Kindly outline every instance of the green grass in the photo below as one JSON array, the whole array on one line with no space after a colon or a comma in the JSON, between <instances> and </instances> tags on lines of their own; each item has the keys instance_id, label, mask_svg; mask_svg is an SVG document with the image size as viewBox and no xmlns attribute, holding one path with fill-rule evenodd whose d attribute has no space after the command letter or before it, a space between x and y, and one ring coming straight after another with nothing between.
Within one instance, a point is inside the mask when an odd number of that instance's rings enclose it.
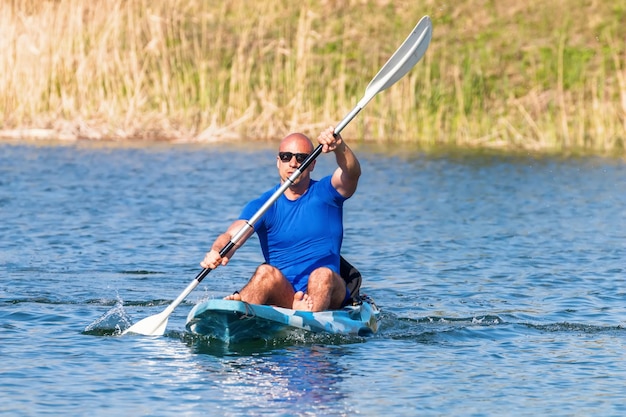
<instances>
[{"instance_id":1,"label":"green grass","mask_svg":"<svg viewBox=\"0 0 626 417\"><path fill-rule=\"evenodd\" d=\"M426 146L484 147L549 152L626 153L626 26L626 1L566 0L520 2L515 0L403 1L270 1L266 2L201 0L15 0L0 3L0 136L29 136L29 129L42 129L71 138L110 140L135 140L139 139L193 141L234 140L276 140L295 129L313 136L323 127L339 122L362 96L369 81L424 14L432 16L434 36L426 56L403 80L375 98L343 132L352 141L403 142Z\"/></svg>"}]
</instances>

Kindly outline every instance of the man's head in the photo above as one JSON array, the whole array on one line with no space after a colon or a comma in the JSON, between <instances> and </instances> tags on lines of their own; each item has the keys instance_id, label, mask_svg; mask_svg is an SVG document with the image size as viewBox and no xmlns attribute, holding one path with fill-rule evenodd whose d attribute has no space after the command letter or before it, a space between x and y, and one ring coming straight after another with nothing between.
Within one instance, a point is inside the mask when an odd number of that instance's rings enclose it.
<instances>
[{"instance_id":1,"label":"man's head","mask_svg":"<svg viewBox=\"0 0 626 417\"><path fill-rule=\"evenodd\" d=\"M314 150L313 144L309 138L303 134L299 133L292 133L285 137L281 142L279 146L279 152L277 158L277 166L281 180L284 180L292 175L295 171ZM309 166L296 181L296 185L306 179L306 184L315 165L315 160Z\"/></svg>"}]
</instances>

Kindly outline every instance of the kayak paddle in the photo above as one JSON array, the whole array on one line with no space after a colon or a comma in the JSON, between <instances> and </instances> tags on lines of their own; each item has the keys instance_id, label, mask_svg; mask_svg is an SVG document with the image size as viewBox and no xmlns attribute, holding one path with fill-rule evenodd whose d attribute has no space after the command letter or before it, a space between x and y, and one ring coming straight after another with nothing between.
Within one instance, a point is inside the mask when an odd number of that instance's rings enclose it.
<instances>
[{"instance_id":1,"label":"kayak paddle","mask_svg":"<svg viewBox=\"0 0 626 417\"><path fill-rule=\"evenodd\" d=\"M432 35L432 22L428 16L424 16L403 43L394 53L368 85L362 98L353 109L334 129L334 134L339 134L348 124L369 102L375 95L391 86L404 76L424 55L430 43ZM169 317L174 310L200 283L212 269L204 268L176 299L162 312L141 320L125 330L122 334L133 333L151 336L160 336L164 334ZM231 241L219 252L222 258L247 234L252 232L254 224L258 221L269 208L319 155L322 151L322 145L318 145L313 152L300 166L273 194L233 237Z\"/></svg>"}]
</instances>

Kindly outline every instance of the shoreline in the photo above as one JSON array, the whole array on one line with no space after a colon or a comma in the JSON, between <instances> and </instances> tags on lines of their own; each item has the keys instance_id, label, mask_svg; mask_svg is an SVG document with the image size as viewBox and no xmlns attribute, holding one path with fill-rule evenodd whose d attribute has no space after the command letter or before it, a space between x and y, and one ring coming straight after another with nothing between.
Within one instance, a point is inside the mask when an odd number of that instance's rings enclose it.
<instances>
[{"instance_id":1,"label":"shoreline","mask_svg":"<svg viewBox=\"0 0 626 417\"><path fill-rule=\"evenodd\" d=\"M284 8L269 7L266 3L235 0L213 8L196 0L180 0L180 8L159 0L151 3L68 0L52 2L24 0L0 5L0 39L5 52L0 59L3 108L0 113L0 137L7 140L118 141L159 141L173 143L216 143L273 140L295 130L314 136L327 122L338 121L357 102L365 86L422 15L429 15L433 22L433 38L425 57L401 82L372 102L351 128L350 136L368 143L414 143L416 147L482 148L551 153L626 154L626 47L617 40L624 38L626 11L613 8L609 2L582 5L573 0L541 5L505 0L477 7L469 0L446 5L397 1L372 11L371 3L286 3ZM564 14L556 23L553 18L556 12Z\"/></svg>"},{"instance_id":2,"label":"shoreline","mask_svg":"<svg viewBox=\"0 0 626 417\"><path fill-rule=\"evenodd\" d=\"M35 128L0 130L0 146L6 143L43 146L79 146L113 148L165 146L217 146L236 149L257 150L274 149L280 141L276 138L246 138L233 134L213 137L207 140L196 137L172 138L172 135L123 137L86 137L75 134L60 132L54 129ZM525 147L505 143L471 144L460 145L447 143L431 144L412 141L372 140L351 138L350 145L357 151L367 151L377 154L407 157L421 155L435 155L456 157L478 155L489 155L506 157L555 158L563 159L585 157L595 157L603 159L626 161L626 153L612 149L602 152L592 149L556 149L539 147L529 144Z\"/></svg>"}]
</instances>

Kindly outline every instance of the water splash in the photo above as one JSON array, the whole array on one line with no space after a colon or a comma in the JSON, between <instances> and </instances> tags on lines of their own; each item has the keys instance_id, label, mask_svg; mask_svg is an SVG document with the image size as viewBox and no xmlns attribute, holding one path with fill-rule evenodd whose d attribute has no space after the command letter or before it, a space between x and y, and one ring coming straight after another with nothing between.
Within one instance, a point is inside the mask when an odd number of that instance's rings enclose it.
<instances>
[{"instance_id":1,"label":"water splash","mask_svg":"<svg viewBox=\"0 0 626 417\"><path fill-rule=\"evenodd\" d=\"M622 325L611 326L607 325L599 325L580 323L559 322L561 323L537 324L528 323L527 327L550 333L559 332L564 332L587 333L591 334L596 333L611 332L609 333L618 332L623 332L626 328L626 326Z\"/></svg>"},{"instance_id":2,"label":"water splash","mask_svg":"<svg viewBox=\"0 0 626 417\"><path fill-rule=\"evenodd\" d=\"M500 327L507 324L503 318L497 315L481 315L462 317L458 317L428 316L417 319L413 318L402 317L392 313L383 311L381 315L381 329L376 337L409 340L413 340L425 343L431 343L437 338L449 333L462 332L473 328L496 327Z\"/></svg>"},{"instance_id":3,"label":"water splash","mask_svg":"<svg viewBox=\"0 0 626 417\"><path fill-rule=\"evenodd\" d=\"M130 318L124 309L122 300L118 293L116 302L114 306L99 318L87 326L83 332L83 334L102 336L121 335L124 330L131 326L131 320Z\"/></svg>"},{"instance_id":4,"label":"water splash","mask_svg":"<svg viewBox=\"0 0 626 417\"><path fill-rule=\"evenodd\" d=\"M341 335L335 334L315 333L300 329L293 329L284 332L280 335L265 339L257 339L231 343L226 343L218 339L209 336L199 335L188 332L171 331L166 334L169 337L178 338L189 346L195 354L208 354L214 356L245 356L253 354L266 353L279 351L286 348L296 346L306 346L321 345L328 346L333 345L337 346L349 344L363 343L372 336L367 337L354 335Z\"/></svg>"}]
</instances>

